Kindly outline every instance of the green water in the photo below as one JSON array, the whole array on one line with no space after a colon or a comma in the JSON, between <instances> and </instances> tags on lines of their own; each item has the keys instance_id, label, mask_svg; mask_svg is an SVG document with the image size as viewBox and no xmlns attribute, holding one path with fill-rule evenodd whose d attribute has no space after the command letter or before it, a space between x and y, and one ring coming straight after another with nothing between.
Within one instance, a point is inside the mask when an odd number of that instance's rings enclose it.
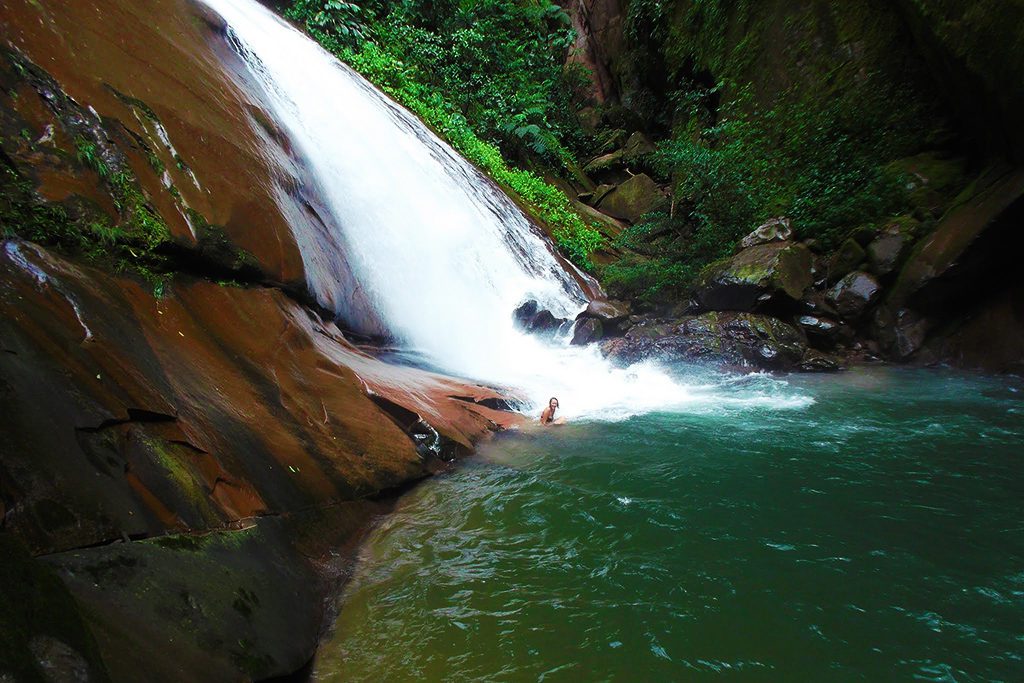
<instances>
[{"instance_id":1,"label":"green water","mask_svg":"<svg viewBox=\"0 0 1024 683\"><path fill-rule=\"evenodd\" d=\"M433 479L407 496L366 542L337 624L317 655L316 680L671 681L1024 680L1024 383L1014 379L987 379L936 371L876 369L825 377L747 378L700 377L708 399L682 414L650 414L615 423L588 422L496 439L450 474Z\"/></svg>"}]
</instances>

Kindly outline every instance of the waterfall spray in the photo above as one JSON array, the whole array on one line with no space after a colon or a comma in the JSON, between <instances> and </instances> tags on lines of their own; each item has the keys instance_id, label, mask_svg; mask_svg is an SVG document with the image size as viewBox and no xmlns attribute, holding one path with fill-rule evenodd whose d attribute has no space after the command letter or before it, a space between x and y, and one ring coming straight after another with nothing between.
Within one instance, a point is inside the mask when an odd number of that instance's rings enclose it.
<instances>
[{"instance_id":1,"label":"waterfall spray","mask_svg":"<svg viewBox=\"0 0 1024 683\"><path fill-rule=\"evenodd\" d=\"M310 169L329 215L319 217L325 229L297 233L311 291L350 325L366 332L388 334L401 348L421 354L448 373L514 388L539 407L552 395L559 396L566 416L614 418L658 408L677 408L699 400L700 391L675 382L655 365L645 363L626 368L612 367L595 348L570 347L565 340L544 341L522 332L514 324L511 311L529 297L558 316L573 317L587 302L577 282L559 264L548 243L510 199L421 122L311 40L253 0L203 0L226 20L229 38L262 89L260 95Z\"/></svg>"}]
</instances>

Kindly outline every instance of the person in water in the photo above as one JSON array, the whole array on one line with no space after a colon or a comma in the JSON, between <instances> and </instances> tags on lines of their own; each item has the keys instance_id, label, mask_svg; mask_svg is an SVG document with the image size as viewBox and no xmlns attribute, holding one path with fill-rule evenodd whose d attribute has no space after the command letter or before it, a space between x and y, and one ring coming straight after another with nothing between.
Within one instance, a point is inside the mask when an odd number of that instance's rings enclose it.
<instances>
[{"instance_id":1,"label":"person in water","mask_svg":"<svg viewBox=\"0 0 1024 683\"><path fill-rule=\"evenodd\" d=\"M543 425L557 424L564 424L564 418L555 419L555 414L559 406L559 402L557 398L553 397L549 400L548 406L542 411L540 420Z\"/></svg>"}]
</instances>

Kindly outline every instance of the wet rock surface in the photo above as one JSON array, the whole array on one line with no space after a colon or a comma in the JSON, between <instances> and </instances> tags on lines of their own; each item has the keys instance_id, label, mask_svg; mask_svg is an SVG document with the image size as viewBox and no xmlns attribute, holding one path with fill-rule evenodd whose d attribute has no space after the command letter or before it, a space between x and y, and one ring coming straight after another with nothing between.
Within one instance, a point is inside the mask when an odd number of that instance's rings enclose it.
<instances>
[{"instance_id":1,"label":"wet rock surface","mask_svg":"<svg viewBox=\"0 0 1024 683\"><path fill-rule=\"evenodd\" d=\"M306 277L301 256L288 220L315 220L317 197L295 191L304 184L284 136L257 103L253 88L223 37L219 19L195 4L164 0L145 6L121 0L105 3L102 13L87 3L62 3L55 9L31 0L12 0L4 6L3 27L24 60L41 66L60 88L59 94L20 88L12 108L22 115L33 140L52 139L13 150L7 148L21 138L5 139L5 151L17 161L23 159L40 171L40 194L49 201L63 201L74 195L96 197L96 185L59 167L38 164L40 151L50 149L76 156L75 141L83 131L66 131L61 122L60 94L91 108L88 116L109 133L149 201L183 249L214 249L218 240L253 256L253 264L266 278L282 283L302 283ZM207 226L217 226L218 234L212 241L201 234ZM110 200L99 197L99 205L114 213ZM107 134L94 138L103 143Z\"/></svg>"},{"instance_id":2,"label":"wet rock surface","mask_svg":"<svg viewBox=\"0 0 1024 683\"><path fill-rule=\"evenodd\" d=\"M196 597L196 615L204 616L204 629L153 652L156 633L178 629L186 613L153 608L184 598L164 593L163 574L140 578L149 591L124 592L115 570L109 582L83 578L81 567L149 560L141 540L245 526L251 518L313 515L293 529L297 539L321 528L341 527L351 535L370 512L367 499L427 476L509 417L486 403L505 399L499 393L410 368L385 365L347 342L337 328L275 289L250 289L177 278L158 297L137 282L65 260L27 242L6 241L0 251L0 383L10 406L0 417L0 495L5 507L4 530L20 537L34 554L75 553L62 575L78 599L95 605L88 618L104 662L118 680L130 680L136 658L146 658L147 680L219 680L280 675L302 665L315 646L323 585L304 589L315 570L308 562L326 547L303 555L294 543L277 541L227 548L254 573L278 571L267 562L296 571L255 591L265 605L278 600L305 626L292 625L273 642L255 635L238 655L211 665L208 651L235 648L234 623ZM227 569L210 594L234 595L240 587ZM175 559L166 571L188 581L204 579ZM437 435L432 448L419 449L424 423ZM149 615L143 628L116 626L135 623L136 613Z\"/></svg>"},{"instance_id":3,"label":"wet rock surface","mask_svg":"<svg viewBox=\"0 0 1024 683\"><path fill-rule=\"evenodd\" d=\"M536 334L551 335L567 327L571 323L568 319L556 317L551 311L541 308L536 300L528 300L514 310L513 317L519 327L525 331Z\"/></svg>"},{"instance_id":4,"label":"wet rock surface","mask_svg":"<svg viewBox=\"0 0 1024 683\"><path fill-rule=\"evenodd\" d=\"M571 342L574 345L584 345L598 341L603 337L604 333L602 321L596 318L585 318L577 321L575 325Z\"/></svg>"},{"instance_id":5,"label":"wet rock surface","mask_svg":"<svg viewBox=\"0 0 1024 683\"><path fill-rule=\"evenodd\" d=\"M855 271L842 278L828 293L828 299L844 319L855 320L859 319L880 296L882 289L878 281L871 275L862 271Z\"/></svg>"},{"instance_id":6,"label":"wet rock surface","mask_svg":"<svg viewBox=\"0 0 1024 683\"><path fill-rule=\"evenodd\" d=\"M688 316L673 320L648 320L632 326L623 337L607 340L602 343L602 350L611 359L626 364L648 359L663 359L707 362L716 365L744 369L792 370L807 352L806 341L796 328L774 317L746 313L724 312L710 312L696 316Z\"/></svg>"}]
</instances>

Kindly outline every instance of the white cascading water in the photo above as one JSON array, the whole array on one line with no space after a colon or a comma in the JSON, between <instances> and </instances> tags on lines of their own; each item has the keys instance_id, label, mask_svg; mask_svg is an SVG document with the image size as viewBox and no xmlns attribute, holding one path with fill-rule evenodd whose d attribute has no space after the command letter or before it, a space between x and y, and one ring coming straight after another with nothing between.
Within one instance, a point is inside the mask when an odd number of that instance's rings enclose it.
<instances>
[{"instance_id":1,"label":"white cascading water","mask_svg":"<svg viewBox=\"0 0 1024 683\"><path fill-rule=\"evenodd\" d=\"M310 287L322 303L362 332L389 335L402 348L422 354L452 374L516 388L537 406L558 395L564 416L615 419L639 412L706 402L699 389L678 384L651 363L623 369L610 366L595 349L545 342L516 329L511 313L523 300L533 297L557 316L572 317L587 303L582 290L557 262L544 238L537 234L521 211L499 190L413 116L311 40L253 0L203 0L226 20L229 38L264 91L267 104L308 166L328 211L327 229L296 235L305 262Z\"/></svg>"}]
</instances>

